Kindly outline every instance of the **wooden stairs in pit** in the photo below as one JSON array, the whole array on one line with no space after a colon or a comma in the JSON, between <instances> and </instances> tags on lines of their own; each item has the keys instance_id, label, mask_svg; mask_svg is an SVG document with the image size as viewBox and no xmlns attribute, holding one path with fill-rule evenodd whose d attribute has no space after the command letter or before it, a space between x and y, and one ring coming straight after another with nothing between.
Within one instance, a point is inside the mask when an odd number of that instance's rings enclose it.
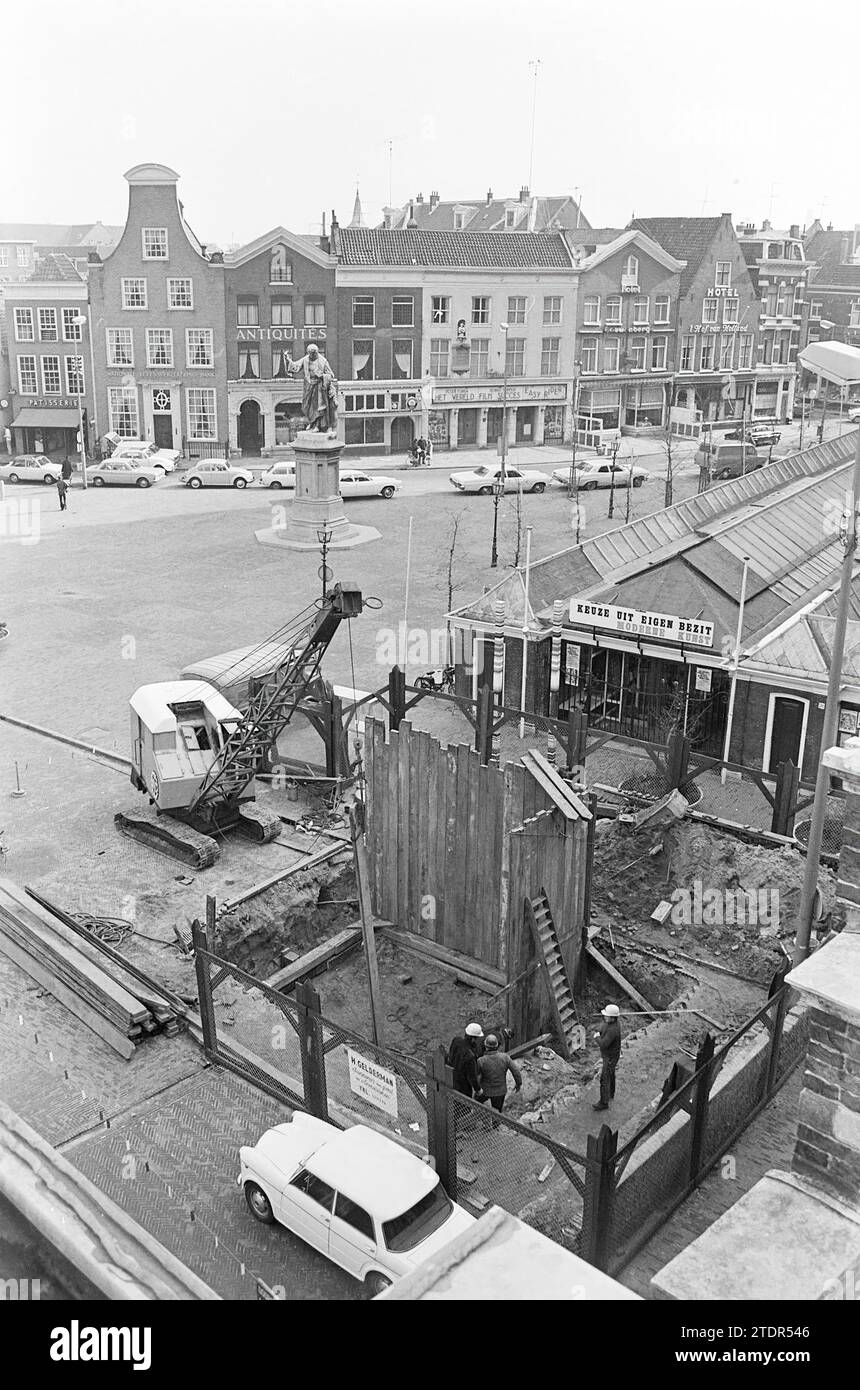
<instances>
[{"instance_id":1,"label":"wooden stairs in pit","mask_svg":"<svg viewBox=\"0 0 860 1390\"><path fill-rule=\"evenodd\" d=\"M583 1031L576 1012L572 989L562 955L555 926L546 893L542 890L535 899L525 898L525 912L533 935L542 972L548 988L562 1054L567 1061L583 1046Z\"/></svg>"}]
</instances>

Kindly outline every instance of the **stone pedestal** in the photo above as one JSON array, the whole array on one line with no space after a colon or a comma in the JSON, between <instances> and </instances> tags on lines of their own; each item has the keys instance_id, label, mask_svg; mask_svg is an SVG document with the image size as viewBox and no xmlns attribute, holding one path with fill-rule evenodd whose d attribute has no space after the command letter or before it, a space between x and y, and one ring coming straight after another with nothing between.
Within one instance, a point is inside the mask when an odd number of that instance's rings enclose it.
<instances>
[{"instance_id":1,"label":"stone pedestal","mask_svg":"<svg viewBox=\"0 0 860 1390\"><path fill-rule=\"evenodd\" d=\"M343 445L338 439L318 432L302 431L295 438L296 483L294 496L287 515L283 516L284 503L279 500L274 506L275 515L271 526L255 533L258 541L294 550L321 551L319 533L324 530L329 533L328 550L350 548L381 538L376 528L351 524L345 513L343 499L339 492L339 466Z\"/></svg>"}]
</instances>

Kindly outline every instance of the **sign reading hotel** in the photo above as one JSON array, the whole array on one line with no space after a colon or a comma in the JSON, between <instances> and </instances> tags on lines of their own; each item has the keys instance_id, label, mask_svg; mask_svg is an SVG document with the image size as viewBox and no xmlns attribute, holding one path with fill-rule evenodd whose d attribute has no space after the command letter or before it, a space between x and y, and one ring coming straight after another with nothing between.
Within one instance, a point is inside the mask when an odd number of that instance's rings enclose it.
<instances>
[{"instance_id":1,"label":"sign reading hotel","mask_svg":"<svg viewBox=\"0 0 860 1390\"><path fill-rule=\"evenodd\" d=\"M347 1047L350 1086L351 1091L371 1105L396 1118L398 1114L397 1095L397 1078L394 1074Z\"/></svg>"},{"instance_id":2,"label":"sign reading hotel","mask_svg":"<svg viewBox=\"0 0 860 1390\"><path fill-rule=\"evenodd\" d=\"M712 623L672 615L572 599L570 605L570 621L578 625L633 635L650 637L681 644L708 647L713 646L714 628Z\"/></svg>"}]
</instances>

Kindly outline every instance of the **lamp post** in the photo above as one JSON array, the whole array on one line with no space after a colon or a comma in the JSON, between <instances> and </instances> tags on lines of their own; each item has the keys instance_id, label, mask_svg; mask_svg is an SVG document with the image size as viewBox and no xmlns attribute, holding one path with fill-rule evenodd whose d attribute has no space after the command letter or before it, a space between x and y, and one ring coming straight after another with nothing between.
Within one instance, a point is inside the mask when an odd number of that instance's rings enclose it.
<instances>
[{"instance_id":1,"label":"lamp post","mask_svg":"<svg viewBox=\"0 0 860 1390\"><path fill-rule=\"evenodd\" d=\"M509 324L503 321L500 326L504 334L503 398L502 411L501 460L499 476L493 486L494 502L494 516L490 567L496 568L498 563L498 555L497 544L499 503L505 489L507 441L507 393L508 371L508 340Z\"/></svg>"},{"instance_id":2,"label":"lamp post","mask_svg":"<svg viewBox=\"0 0 860 1390\"><path fill-rule=\"evenodd\" d=\"M87 322L85 315L76 315L72 321L80 331L79 341L81 349L80 358L80 375L78 383L79 387L77 394L79 421L79 446L81 470L82 489L87 490L87 478L86 471L87 461L86 444L84 432L82 399L83 395L84 368L83 345L83 330Z\"/></svg>"},{"instance_id":3,"label":"lamp post","mask_svg":"<svg viewBox=\"0 0 860 1390\"><path fill-rule=\"evenodd\" d=\"M333 577L332 571L328 568L327 561L328 550L333 534L333 530L322 527L317 530L317 538L321 551L321 564L318 571L322 584L322 604L324 605L329 583Z\"/></svg>"}]
</instances>

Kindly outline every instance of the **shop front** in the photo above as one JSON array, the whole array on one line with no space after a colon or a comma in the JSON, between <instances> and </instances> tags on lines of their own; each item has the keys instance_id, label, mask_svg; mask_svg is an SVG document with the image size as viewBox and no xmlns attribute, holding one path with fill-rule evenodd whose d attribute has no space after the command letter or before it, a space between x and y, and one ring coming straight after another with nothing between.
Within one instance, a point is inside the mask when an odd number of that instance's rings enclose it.
<instances>
[{"instance_id":1,"label":"shop front","mask_svg":"<svg viewBox=\"0 0 860 1390\"><path fill-rule=\"evenodd\" d=\"M424 423L422 387L420 382L372 382L372 389L355 389L363 384L354 381L341 384L341 399L340 416L344 443L346 450L406 455L414 439L421 437L428 431L434 445L439 441L434 437L432 417L428 424Z\"/></svg>"},{"instance_id":2,"label":"shop front","mask_svg":"<svg viewBox=\"0 0 860 1390\"><path fill-rule=\"evenodd\" d=\"M38 399L23 401L12 421L12 454L44 454L52 457L75 456L79 450L78 438L80 418L77 399L71 398L67 400L52 400L50 405L40 404ZM84 414L86 423L87 416L85 407Z\"/></svg>"},{"instance_id":3,"label":"shop front","mask_svg":"<svg viewBox=\"0 0 860 1390\"><path fill-rule=\"evenodd\" d=\"M563 442L569 436L570 426L566 416L569 393L568 383L558 382L512 382L509 378L506 390L502 380L458 386L434 383L428 423L434 446L445 448L499 449L503 428L503 407L507 403L506 440L508 446Z\"/></svg>"}]
</instances>

